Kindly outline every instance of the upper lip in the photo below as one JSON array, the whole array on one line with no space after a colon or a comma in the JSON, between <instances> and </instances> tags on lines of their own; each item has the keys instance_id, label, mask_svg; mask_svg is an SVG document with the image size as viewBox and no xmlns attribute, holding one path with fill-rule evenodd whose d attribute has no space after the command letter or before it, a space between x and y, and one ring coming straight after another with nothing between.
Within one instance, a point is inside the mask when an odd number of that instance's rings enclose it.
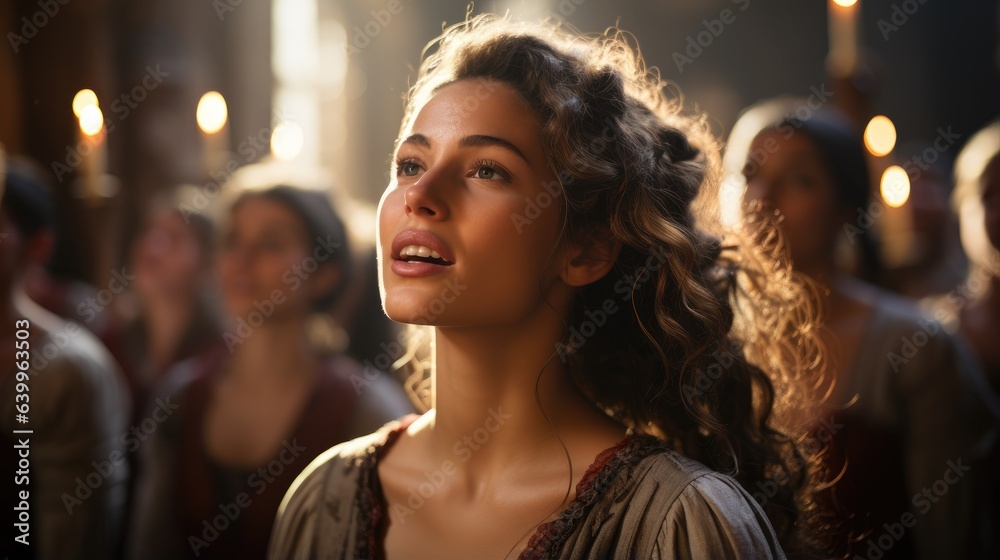
<instances>
[{"instance_id":1,"label":"upper lip","mask_svg":"<svg viewBox=\"0 0 1000 560\"><path fill-rule=\"evenodd\" d=\"M451 250L444 241L432 232L425 230L408 229L401 232L394 238L391 247L392 259L400 260L400 253L403 248L412 245L418 245L426 247L440 254L442 258L450 264L454 263L455 259Z\"/></svg>"}]
</instances>

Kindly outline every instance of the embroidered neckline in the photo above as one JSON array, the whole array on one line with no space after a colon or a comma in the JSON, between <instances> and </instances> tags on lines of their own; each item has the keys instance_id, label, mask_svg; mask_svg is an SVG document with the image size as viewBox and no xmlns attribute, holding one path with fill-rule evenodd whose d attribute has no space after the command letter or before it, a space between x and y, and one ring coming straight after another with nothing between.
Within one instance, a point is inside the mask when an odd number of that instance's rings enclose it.
<instances>
[{"instance_id":1,"label":"embroidered neckline","mask_svg":"<svg viewBox=\"0 0 1000 560\"><path fill-rule=\"evenodd\" d=\"M669 449L666 443L653 436L630 434L617 444L601 453L581 478L576 488L576 497L555 519L539 526L517 560L530 560L555 557L571 534L575 531L579 522L588 512L596 500L603 496L616 481L628 480L635 465L642 459L656 452Z\"/></svg>"},{"instance_id":2,"label":"embroidered neckline","mask_svg":"<svg viewBox=\"0 0 1000 560\"><path fill-rule=\"evenodd\" d=\"M564 510L554 519L538 526L518 560L529 560L552 557L558 552L597 499L604 495L616 480L627 480L635 464L649 455L669 448L665 442L653 436L629 434L616 444L600 453L584 473L576 487L576 496ZM399 437L419 416L412 414L382 428L380 435L370 444L364 457L359 489L358 502L359 509L358 542L367 543L366 550L360 552L359 558L372 559L381 557L379 544L384 537L385 500L377 472L378 462Z\"/></svg>"},{"instance_id":3,"label":"embroidered neckline","mask_svg":"<svg viewBox=\"0 0 1000 560\"><path fill-rule=\"evenodd\" d=\"M364 456L359 481L359 509L358 542L367 544L366 549L358 551L358 560L372 560L381 556L379 544L384 530L382 521L384 514L384 505L385 501L377 473L378 462L398 438L420 415L410 414L385 426L378 431L379 435L368 447Z\"/></svg>"}]
</instances>

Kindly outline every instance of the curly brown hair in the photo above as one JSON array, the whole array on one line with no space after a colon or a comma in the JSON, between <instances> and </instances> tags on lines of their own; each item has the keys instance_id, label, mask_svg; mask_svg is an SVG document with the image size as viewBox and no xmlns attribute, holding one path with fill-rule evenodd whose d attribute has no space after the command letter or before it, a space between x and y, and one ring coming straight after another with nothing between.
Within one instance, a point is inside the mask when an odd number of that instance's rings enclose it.
<instances>
[{"instance_id":1,"label":"curly brown hair","mask_svg":"<svg viewBox=\"0 0 1000 560\"><path fill-rule=\"evenodd\" d=\"M507 84L531 107L539 121L548 162L559 184L554 197L562 214L566 241L593 235L610 236L622 246L612 270L604 278L577 291L571 316L567 318L567 338L555 347L578 387L601 409L635 431L653 434L670 443L676 450L738 480L763 506L789 556L812 556L827 548L822 527L827 522L815 500L818 461L814 452L804 447L799 411L811 408L829 390L822 376L824 354L818 334L818 307L810 286L791 272L778 231L767 218L753 213L738 231L723 231L716 220L720 151L704 117L683 112L679 94L669 98L659 74L646 68L632 37L615 28L588 38L557 23L523 24L485 13L452 26L427 46L416 82L408 93L401 134L407 130L421 107L440 87L458 80L474 79ZM577 329L610 298L625 302L626 312L605 314L605 323ZM426 402L426 378L419 367L413 391Z\"/></svg>"}]
</instances>

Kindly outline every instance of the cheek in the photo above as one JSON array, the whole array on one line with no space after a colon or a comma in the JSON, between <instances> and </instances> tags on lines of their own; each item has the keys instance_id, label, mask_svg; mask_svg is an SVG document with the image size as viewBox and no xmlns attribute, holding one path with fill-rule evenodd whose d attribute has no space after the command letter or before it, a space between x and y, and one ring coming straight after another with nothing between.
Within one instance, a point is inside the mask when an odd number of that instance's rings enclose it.
<instances>
[{"instance_id":1,"label":"cheek","mask_svg":"<svg viewBox=\"0 0 1000 560\"><path fill-rule=\"evenodd\" d=\"M830 230L832 222L836 219L833 199L815 191L794 191L784 196L779 206L785 218L786 228L794 231L794 235L813 237L826 234Z\"/></svg>"},{"instance_id":2,"label":"cheek","mask_svg":"<svg viewBox=\"0 0 1000 560\"><path fill-rule=\"evenodd\" d=\"M304 259L290 255L276 254L274 255L266 255L259 259L256 267L261 280L270 286L275 286L281 284L284 278L293 275L297 275L305 280L309 277L303 270L301 265Z\"/></svg>"},{"instance_id":3,"label":"cheek","mask_svg":"<svg viewBox=\"0 0 1000 560\"><path fill-rule=\"evenodd\" d=\"M391 266L392 260L390 256L391 244L394 236L402 227L404 216L402 195L401 191L389 188L383 194L379 202L376 213L376 241L375 246L376 252L378 285L384 301L385 277L384 268Z\"/></svg>"},{"instance_id":4,"label":"cheek","mask_svg":"<svg viewBox=\"0 0 1000 560\"><path fill-rule=\"evenodd\" d=\"M216 257L214 264L214 274L221 284L227 284L233 277L233 272L234 268L232 260L225 252Z\"/></svg>"},{"instance_id":5,"label":"cheek","mask_svg":"<svg viewBox=\"0 0 1000 560\"><path fill-rule=\"evenodd\" d=\"M553 208L544 209L531 214L532 218L524 218L524 201L506 200L501 203L474 205L470 207L468 222L476 226L469 238L470 252L480 262L501 268L522 267L538 267L540 254L549 252L555 240L555 231L557 210Z\"/></svg>"},{"instance_id":6,"label":"cheek","mask_svg":"<svg viewBox=\"0 0 1000 560\"><path fill-rule=\"evenodd\" d=\"M822 193L804 191L785 195L779 205L783 215L781 227L793 261L811 260L818 254L827 251L833 238L842 230L839 216L835 213L833 199L828 200Z\"/></svg>"},{"instance_id":7,"label":"cheek","mask_svg":"<svg viewBox=\"0 0 1000 560\"><path fill-rule=\"evenodd\" d=\"M491 208L482 206L479 211L470 212L470 223L476 224L474 235L467 236L468 271L475 284L470 290L474 290L487 305L501 313L505 310L516 312L526 305L531 306L541 295L542 286L547 285L546 278L554 269L549 262L556 244L559 225L559 212L554 206L544 210L529 222L515 221L516 216L524 216L524 203L522 199L509 201Z\"/></svg>"}]
</instances>

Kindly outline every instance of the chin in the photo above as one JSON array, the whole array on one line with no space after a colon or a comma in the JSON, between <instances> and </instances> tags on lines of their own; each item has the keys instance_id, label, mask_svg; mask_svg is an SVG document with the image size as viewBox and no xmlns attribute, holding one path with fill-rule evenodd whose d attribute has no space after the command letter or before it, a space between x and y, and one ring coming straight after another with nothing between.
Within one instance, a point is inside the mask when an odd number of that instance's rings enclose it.
<instances>
[{"instance_id":1,"label":"chin","mask_svg":"<svg viewBox=\"0 0 1000 560\"><path fill-rule=\"evenodd\" d=\"M233 318L244 317L255 310L254 301L261 301L260 299L243 297L229 297L224 300L224 308L227 314Z\"/></svg>"},{"instance_id":2,"label":"chin","mask_svg":"<svg viewBox=\"0 0 1000 560\"><path fill-rule=\"evenodd\" d=\"M426 300L422 298L394 296L387 296L383 298L383 308L389 319L397 323L430 326L435 326L439 324L441 318L440 313L435 314Z\"/></svg>"}]
</instances>

